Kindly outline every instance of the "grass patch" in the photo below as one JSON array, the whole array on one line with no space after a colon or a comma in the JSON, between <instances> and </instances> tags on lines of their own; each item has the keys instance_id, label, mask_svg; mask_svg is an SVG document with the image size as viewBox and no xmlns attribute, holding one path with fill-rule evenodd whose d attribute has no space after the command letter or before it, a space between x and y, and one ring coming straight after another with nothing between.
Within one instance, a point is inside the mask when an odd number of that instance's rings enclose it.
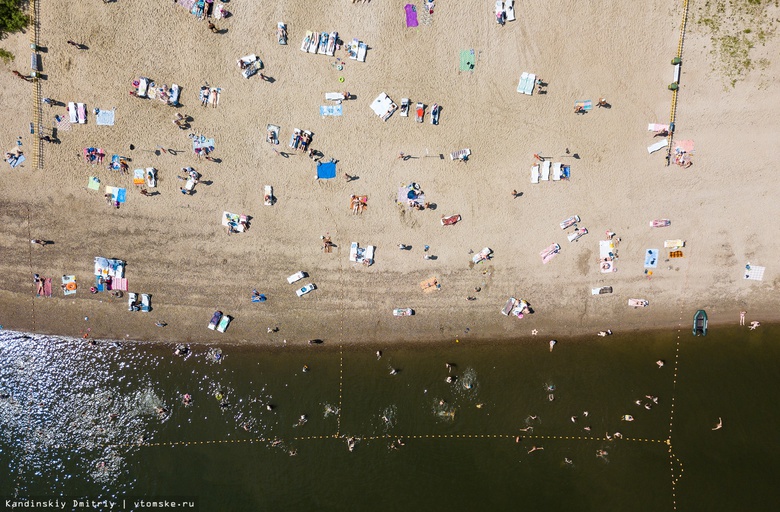
<instances>
[{"instance_id":1,"label":"grass patch","mask_svg":"<svg viewBox=\"0 0 780 512\"><path fill-rule=\"evenodd\" d=\"M0 60L7 64L14 60L15 57L14 54L7 50L0 48Z\"/></svg>"},{"instance_id":2,"label":"grass patch","mask_svg":"<svg viewBox=\"0 0 780 512\"><path fill-rule=\"evenodd\" d=\"M764 46L769 39L774 35L778 21L769 11L779 7L780 0L704 0L693 16L696 26L708 33L712 42L711 56L715 62L714 68L720 72L726 83L733 87L751 71L755 69L754 56L756 45ZM758 68L763 70L768 67L769 61L765 58L760 58Z\"/></svg>"}]
</instances>

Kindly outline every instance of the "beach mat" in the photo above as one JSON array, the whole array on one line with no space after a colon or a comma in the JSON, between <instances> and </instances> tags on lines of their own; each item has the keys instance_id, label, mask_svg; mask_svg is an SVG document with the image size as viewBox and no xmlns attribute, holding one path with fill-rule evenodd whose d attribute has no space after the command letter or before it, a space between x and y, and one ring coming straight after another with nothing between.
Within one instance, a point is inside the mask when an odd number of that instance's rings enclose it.
<instances>
[{"instance_id":1,"label":"beach mat","mask_svg":"<svg viewBox=\"0 0 780 512\"><path fill-rule=\"evenodd\" d=\"M88 185L88 189L99 191L100 181L98 177L89 177Z\"/></svg>"},{"instance_id":2,"label":"beach mat","mask_svg":"<svg viewBox=\"0 0 780 512\"><path fill-rule=\"evenodd\" d=\"M644 268L657 268L658 264L658 259L659 249L648 249L645 254Z\"/></svg>"},{"instance_id":3,"label":"beach mat","mask_svg":"<svg viewBox=\"0 0 780 512\"><path fill-rule=\"evenodd\" d=\"M661 131L665 130L669 130L670 126L667 124L649 123L648 126L648 131L658 132Z\"/></svg>"},{"instance_id":4,"label":"beach mat","mask_svg":"<svg viewBox=\"0 0 780 512\"><path fill-rule=\"evenodd\" d=\"M342 105L328 105L320 106L320 114L322 117L331 116L341 116L343 112Z\"/></svg>"},{"instance_id":5,"label":"beach mat","mask_svg":"<svg viewBox=\"0 0 780 512\"><path fill-rule=\"evenodd\" d=\"M406 27L418 27L417 11L415 6L411 4L406 4L404 8L406 15Z\"/></svg>"},{"instance_id":6,"label":"beach mat","mask_svg":"<svg viewBox=\"0 0 780 512\"><path fill-rule=\"evenodd\" d=\"M48 298L52 297L52 278L45 278L44 283L44 297L48 297Z\"/></svg>"},{"instance_id":7,"label":"beach mat","mask_svg":"<svg viewBox=\"0 0 780 512\"><path fill-rule=\"evenodd\" d=\"M460 71L473 71L475 64L475 52L473 48L469 50L464 50L460 51Z\"/></svg>"},{"instance_id":8,"label":"beach mat","mask_svg":"<svg viewBox=\"0 0 780 512\"><path fill-rule=\"evenodd\" d=\"M745 279L749 280L753 280L762 281L764 276L765 268L766 267L758 266L747 265L745 272Z\"/></svg>"},{"instance_id":9,"label":"beach mat","mask_svg":"<svg viewBox=\"0 0 780 512\"><path fill-rule=\"evenodd\" d=\"M55 123L59 131L70 131L72 127L72 125L68 119L64 117L60 117L58 121L55 118Z\"/></svg>"},{"instance_id":10,"label":"beach mat","mask_svg":"<svg viewBox=\"0 0 780 512\"><path fill-rule=\"evenodd\" d=\"M120 278L116 277L112 279L111 288L112 290L116 290L127 291L128 289L128 282L127 278Z\"/></svg>"},{"instance_id":11,"label":"beach mat","mask_svg":"<svg viewBox=\"0 0 780 512\"><path fill-rule=\"evenodd\" d=\"M75 276L71 275L63 275L61 281L62 279L63 291L64 295L68 295L75 294L77 291L75 279ZM73 282L73 289L68 289L68 285Z\"/></svg>"}]
</instances>

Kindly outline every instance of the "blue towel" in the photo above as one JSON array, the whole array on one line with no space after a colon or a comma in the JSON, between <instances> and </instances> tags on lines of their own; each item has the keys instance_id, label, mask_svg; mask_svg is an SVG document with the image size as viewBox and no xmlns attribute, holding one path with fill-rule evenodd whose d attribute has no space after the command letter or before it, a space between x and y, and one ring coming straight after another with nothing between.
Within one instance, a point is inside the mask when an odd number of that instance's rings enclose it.
<instances>
[{"instance_id":1,"label":"blue towel","mask_svg":"<svg viewBox=\"0 0 780 512\"><path fill-rule=\"evenodd\" d=\"M332 105L320 106L320 115L324 117L327 116L341 116L343 112L341 103L336 105Z\"/></svg>"},{"instance_id":2,"label":"blue towel","mask_svg":"<svg viewBox=\"0 0 780 512\"><path fill-rule=\"evenodd\" d=\"M658 257L659 249L648 249L645 255L644 268L657 268L658 262Z\"/></svg>"},{"instance_id":3,"label":"blue towel","mask_svg":"<svg viewBox=\"0 0 780 512\"><path fill-rule=\"evenodd\" d=\"M117 190L116 199L118 202L123 203L126 201L126 189L122 188L121 188Z\"/></svg>"}]
</instances>

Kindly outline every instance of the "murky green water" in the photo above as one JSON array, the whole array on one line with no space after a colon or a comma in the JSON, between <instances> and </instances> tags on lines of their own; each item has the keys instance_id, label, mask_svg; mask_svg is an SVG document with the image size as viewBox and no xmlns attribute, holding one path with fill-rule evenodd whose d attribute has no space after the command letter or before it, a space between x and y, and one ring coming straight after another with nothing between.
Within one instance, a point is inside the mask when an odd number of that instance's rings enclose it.
<instances>
[{"instance_id":1,"label":"murky green water","mask_svg":"<svg viewBox=\"0 0 780 512\"><path fill-rule=\"evenodd\" d=\"M564 510L763 510L778 497L773 477L780 469L774 436L779 417L776 384L780 368L780 329L763 326L756 331L716 328L705 338L693 338L686 327L681 334L676 383L677 332L560 341L551 353L545 337L525 344L469 344L405 348L309 346L304 349L255 350L224 347L218 360L212 347L194 346L185 357L175 356L171 345L97 343L4 332L0 343L0 498L47 496L118 500L125 510L139 510L132 498L196 500L200 510ZM189 407L181 403L184 393L193 396ZM668 446L673 401L672 444ZM712 431L720 416L724 428ZM606 440L617 431L623 438Z\"/></svg>"}]
</instances>

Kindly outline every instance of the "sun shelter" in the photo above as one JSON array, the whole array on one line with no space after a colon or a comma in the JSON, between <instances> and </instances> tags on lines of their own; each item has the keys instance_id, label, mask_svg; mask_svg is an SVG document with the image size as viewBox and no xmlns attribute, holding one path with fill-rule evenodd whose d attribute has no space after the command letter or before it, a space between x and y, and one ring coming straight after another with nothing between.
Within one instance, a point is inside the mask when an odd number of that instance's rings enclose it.
<instances>
[{"instance_id":1,"label":"sun shelter","mask_svg":"<svg viewBox=\"0 0 780 512\"><path fill-rule=\"evenodd\" d=\"M373 101L370 107L383 121L386 121L398 108L396 104L383 92Z\"/></svg>"},{"instance_id":2,"label":"sun shelter","mask_svg":"<svg viewBox=\"0 0 780 512\"><path fill-rule=\"evenodd\" d=\"M337 167L336 162L332 161L327 163L318 162L317 167L317 179L333 179L336 175Z\"/></svg>"}]
</instances>

